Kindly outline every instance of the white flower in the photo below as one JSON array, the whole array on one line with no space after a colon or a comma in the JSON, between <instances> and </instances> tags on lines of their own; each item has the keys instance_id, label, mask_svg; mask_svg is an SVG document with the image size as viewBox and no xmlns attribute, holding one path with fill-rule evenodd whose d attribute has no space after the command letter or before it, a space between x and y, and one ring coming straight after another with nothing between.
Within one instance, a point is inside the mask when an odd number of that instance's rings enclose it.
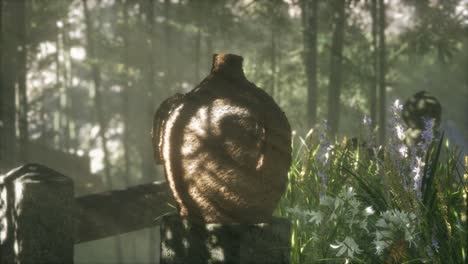
<instances>
[{"instance_id":1,"label":"white flower","mask_svg":"<svg viewBox=\"0 0 468 264\"><path fill-rule=\"evenodd\" d=\"M376 252L377 255L381 255L383 252L388 246L388 245L385 241L381 241L380 240L372 242L375 244Z\"/></svg>"},{"instance_id":2,"label":"white flower","mask_svg":"<svg viewBox=\"0 0 468 264\"><path fill-rule=\"evenodd\" d=\"M399 154L400 152L401 157L406 158L408 155L408 147L405 145L400 145L398 149Z\"/></svg>"},{"instance_id":3,"label":"white flower","mask_svg":"<svg viewBox=\"0 0 468 264\"><path fill-rule=\"evenodd\" d=\"M342 195L344 199L344 200L348 200L352 199L355 195L355 193L353 189L353 187L348 187L346 191L346 193L345 191Z\"/></svg>"},{"instance_id":4,"label":"white flower","mask_svg":"<svg viewBox=\"0 0 468 264\"><path fill-rule=\"evenodd\" d=\"M405 139L405 135L403 126L399 124L397 124L395 128L396 132L397 138L401 141Z\"/></svg>"},{"instance_id":5,"label":"white flower","mask_svg":"<svg viewBox=\"0 0 468 264\"><path fill-rule=\"evenodd\" d=\"M373 206L368 206L370 207L366 207L364 211L364 215L367 216L373 215L375 212L373 208L371 207Z\"/></svg>"},{"instance_id":6,"label":"white flower","mask_svg":"<svg viewBox=\"0 0 468 264\"><path fill-rule=\"evenodd\" d=\"M372 120L371 119L369 116L365 115L363 118L362 123L365 125L371 125Z\"/></svg>"},{"instance_id":7,"label":"white flower","mask_svg":"<svg viewBox=\"0 0 468 264\"><path fill-rule=\"evenodd\" d=\"M403 105L401 104L399 99L397 99L394 101L393 108L394 109L397 111L401 111L403 109Z\"/></svg>"}]
</instances>

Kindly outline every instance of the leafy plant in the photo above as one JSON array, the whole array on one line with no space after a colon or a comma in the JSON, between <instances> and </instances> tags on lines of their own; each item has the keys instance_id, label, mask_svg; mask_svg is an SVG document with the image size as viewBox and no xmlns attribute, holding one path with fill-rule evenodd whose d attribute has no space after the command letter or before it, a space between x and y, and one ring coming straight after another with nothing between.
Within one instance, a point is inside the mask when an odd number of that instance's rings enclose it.
<instances>
[{"instance_id":1,"label":"leafy plant","mask_svg":"<svg viewBox=\"0 0 468 264\"><path fill-rule=\"evenodd\" d=\"M289 175L289 185L278 209L278 215L290 218L293 223L291 242L291 263L315 263L319 262L336 263L352 262L361 263L465 263L467 259L467 183L461 171L460 160L456 149L450 149L444 142L443 135L434 134L432 120L426 120L426 127L421 140L417 145L408 147L404 143L406 129L398 117L401 107L398 101L390 109L392 118L388 130L390 138L386 147L377 146L370 137L365 137L371 133L368 120L364 119L363 137L369 140L355 139L331 142L326 137L326 127L309 133L305 138L294 135L294 159Z\"/></svg>"}]
</instances>

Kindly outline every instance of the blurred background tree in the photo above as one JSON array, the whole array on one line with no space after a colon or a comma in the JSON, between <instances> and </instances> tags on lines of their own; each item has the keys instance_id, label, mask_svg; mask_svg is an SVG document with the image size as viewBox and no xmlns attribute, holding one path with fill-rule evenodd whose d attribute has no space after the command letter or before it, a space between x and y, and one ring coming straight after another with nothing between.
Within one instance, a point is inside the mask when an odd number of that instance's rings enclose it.
<instances>
[{"instance_id":1,"label":"blurred background tree","mask_svg":"<svg viewBox=\"0 0 468 264\"><path fill-rule=\"evenodd\" d=\"M440 100L443 108L443 125L466 148L468 125L468 0L389 0L336 0L332 1L304 0L53 0L0 0L1 35L0 122L0 168L3 173L23 161L49 162L49 166L65 173L76 171L77 195L164 179L162 169L153 165L150 144L150 130L153 113L164 98L177 92L186 92L195 87L210 70L213 53L226 52L241 54L245 59L244 66L247 78L271 94L287 114L294 130L303 134L327 118L332 135L352 137L357 135L363 115L370 115L383 143L388 103L394 98L405 98L417 91L427 90ZM116 248L107 240L77 246L77 263L88 260L141 261L157 258L157 234L144 230L127 235ZM54 157L47 161L44 156Z\"/></svg>"}]
</instances>

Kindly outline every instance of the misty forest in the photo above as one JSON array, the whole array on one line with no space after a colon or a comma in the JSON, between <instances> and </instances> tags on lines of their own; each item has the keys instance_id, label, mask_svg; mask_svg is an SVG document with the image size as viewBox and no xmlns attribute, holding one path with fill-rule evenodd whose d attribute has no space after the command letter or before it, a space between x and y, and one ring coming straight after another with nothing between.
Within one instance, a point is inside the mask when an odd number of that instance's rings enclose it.
<instances>
[{"instance_id":1,"label":"misty forest","mask_svg":"<svg viewBox=\"0 0 468 264\"><path fill-rule=\"evenodd\" d=\"M273 215L290 220L289 252L290 263L468 263L468 196L468 1L464 0L0 0L0 175L26 163L42 164L72 179L75 198L165 180L164 167L155 163L152 144L153 116L163 101L176 93L187 94L211 73L215 54L228 53L242 56L245 77L272 97L285 114L291 128L292 159L285 187ZM74 244L74 263L159 263L161 235L157 224L146 228Z\"/></svg>"}]
</instances>

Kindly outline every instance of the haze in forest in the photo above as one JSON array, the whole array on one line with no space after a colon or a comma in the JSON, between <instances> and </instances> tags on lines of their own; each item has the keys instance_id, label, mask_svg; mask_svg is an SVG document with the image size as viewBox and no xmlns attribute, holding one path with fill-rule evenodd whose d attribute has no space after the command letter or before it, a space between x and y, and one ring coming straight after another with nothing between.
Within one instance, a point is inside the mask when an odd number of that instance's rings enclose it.
<instances>
[{"instance_id":1,"label":"haze in forest","mask_svg":"<svg viewBox=\"0 0 468 264\"><path fill-rule=\"evenodd\" d=\"M364 117L371 117L380 144L385 142L390 106L395 99L404 100L418 91L425 90L438 99L442 106L442 126L451 144L467 148L468 122L468 0L347 0L108 0L23 0L0 0L1 39L0 120L0 172L5 172L21 163L29 161L41 162L72 177L75 182L77 196L164 179L162 169L153 163L150 132L154 112L164 99L176 93L186 93L195 87L210 71L213 54L225 51L244 56L244 70L247 78L270 94L284 111L297 135L306 135L312 128L317 129L326 119L331 137L359 137ZM149 245L158 239L155 231L146 230L129 235L116 247L113 239L77 246L76 261L91 259L141 261L155 258L154 248ZM118 255L119 247L126 248Z\"/></svg>"}]
</instances>

